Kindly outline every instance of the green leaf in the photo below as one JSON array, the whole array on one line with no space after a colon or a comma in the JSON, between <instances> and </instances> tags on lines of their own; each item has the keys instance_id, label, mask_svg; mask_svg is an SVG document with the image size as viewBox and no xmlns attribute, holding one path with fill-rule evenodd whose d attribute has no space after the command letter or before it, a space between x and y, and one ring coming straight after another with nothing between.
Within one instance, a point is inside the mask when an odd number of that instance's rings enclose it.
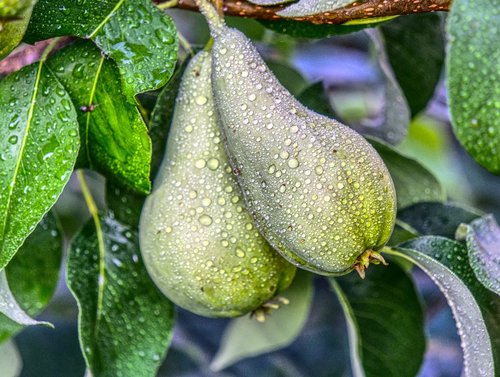
<instances>
[{"instance_id":1,"label":"green leaf","mask_svg":"<svg viewBox=\"0 0 500 377\"><path fill-rule=\"evenodd\" d=\"M92 168L112 180L133 190L143 193L149 192L151 188L149 177L150 173L151 143L146 126L133 98L123 93L118 70L113 62L105 58L93 44L87 41L78 41L60 51L48 60L47 64L63 84L70 95L77 108L81 139L81 151L78 165Z\"/></svg>"},{"instance_id":2,"label":"green leaf","mask_svg":"<svg viewBox=\"0 0 500 377\"><path fill-rule=\"evenodd\" d=\"M37 321L32 318L21 308L13 295L11 291L6 277L5 270L0 270L0 314L4 315L9 319L15 322L20 325L26 326L35 325L46 325L51 326L50 323Z\"/></svg>"},{"instance_id":3,"label":"green leaf","mask_svg":"<svg viewBox=\"0 0 500 377\"><path fill-rule=\"evenodd\" d=\"M3 377L16 377L20 376L22 368L22 362L20 354L15 345L11 340L0 345L0 368Z\"/></svg>"},{"instance_id":4,"label":"green leaf","mask_svg":"<svg viewBox=\"0 0 500 377\"><path fill-rule=\"evenodd\" d=\"M478 280L486 287L500 296L500 228L492 215L489 215L472 221L468 227L466 237L468 253L471 265Z\"/></svg>"},{"instance_id":5,"label":"green leaf","mask_svg":"<svg viewBox=\"0 0 500 377\"><path fill-rule=\"evenodd\" d=\"M28 315L34 316L38 314L47 306L55 291L59 277L63 248L63 234L55 217L50 211L42 220L26 240L17 253L4 270L12 293L19 305ZM0 314L0 343L22 329L23 326Z\"/></svg>"},{"instance_id":6,"label":"green leaf","mask_svg":"<svg viewBox=\"0 0 500 377\"><path fill-rule=\"evenodd\" d=\"M400 17L390 22L383 24L380 28L385 44L385 49L396 78L404 93L413 116L425 109L426 105L432 97L439 80L445 56L444 45L444 34L440 15L436 13L418 14Z\"/></svg>"},{"instance_id":7,"label":"green leaf","mask_svg":"<svg viewBox=\"0 0 500 377\"><path fill-rule=\"evenodd\" d=\"M469 263L466 247L461 243L438 236L426 236L405 243L396 249L388 252L410 261L417 265L433 279L447 299L456 320L464 355L464 377L478 376L491 377L498 375L500 364L500 312L500 302L497 295L487 289L477 280Z\"/></svg>"},{"instance_id":8,"label":"green leaf","mask_svg":"<svg viewBox=\"0 0 500 377\"><path fill-rule=\"evenodd\" d=\"M14 255L27 236L32 232L36 225L55 202L62 191L70 176L77 156L79 147L78 128L75 110L68 94L51 71L41 61L12 74L0 81L0 152L0 269L2 269Z\"/></svg>"},{"instance_id":9,"label":"green leaf","mask_svg":"<svg viewBox=\"0 0 500 377\"><path fill-rule=\"evenodd\" d=\"M13 1L8 1L12 4L1 4L3 7L0 8L0 59L6 56L21 42L28 25L35 0L23 0L19 1L15 0ZM1 2L5 3L5 0Z\"/></svg>"},{"instance_id":10,"label":"green leaf","mask_svg":"<svg viewBox=\"0 0 500 377\"><path fill-rule=\"evenodd\" d=\"M366 277L363 281L356 274L350 274L340 278L329 279L342 305L348 326L352 368L355 376L377 377L412 377L416 375L421 365L425 349L424 317L420 301L412 281L406 272L394 262L388 267L375 267L366 271Z\"/></svg>"},{"instance_id":11,"label":"green leaf","mask_svg":"<svg viewBox=\"0 0 500 377\"><path fill-rule=\"evenodd\" d=\"M293 4L286 7L282 10L275 13L281 16L293 18L308 16L333 11L337 9L342 8L354 2L356 0L300 0Z\"/></svg>"},{"instance_id":12,"label":"green leaf","mask_svg":"<svg viewBox=\"0 0 500 377\"><path fill-rule=\"evenodd\" d=\"M390 245L396 245L398 244L414 238L418 236L418 232L409 225L402 221L397 218L391 237L387 244Z\"/></svg>"},{"instance_id":13,"label":"green leaf","mask_svg":"<svg viewBox=\"0 0 500 377\"><path fill-rule=\"evenodd\" d=\"M401 209L415 203L423 201L444 201L446 196L442 187L438 180L434 177L430 171L425 168L417 161L401 154L389 145L379 140L372 138L368 138L368 140L380 155L387 167L392 177L396 189L397 199L397 207Z\"/></svg>"},{"instance_id":14,"label":"green leaf","mask_svg":"<svg viewBox=\"0 0 500 377\"><path fill-rule=\"evenodd\" d=\"M426 202L420 202L404 208L398 211L398 219L409 225L421 235L438 235L454 239L455 235L457 229L461 223L468 223L483 215L478 210L454 203Z\"/></svg>"},{"instance_id":15,"label":"green leaf","mask_svg":"<svg viewBox=\"0 0 500 377\"><path fill-rule=\"evenodd\" d=\"M307 83L303 76L294 68L287 64L283 62L275 61L266 61L266 63L273 73L284 87L294 95L299 93L307 87Z\"/></svg>"},{"instance_id":16,"label":"green leaf","mask_svg":"<svg viewBox=\"0 0 500 377\"><path fill-rule=\"evenodd\" d=\"M164 14L153 5L150 0L83 0L76 2L72 0L39 0L34 9L25 40L31 42L56 36L70 35L92 39L103 52L115 60L124 79L124 84L128 94L135 94L149 90L156 89L164 85L173 73L177 56L177 39L175 26L170 17Z\"/></svg>"},{"instance_id":17,"label":"green leaf","mask_svg":"<svg viewBox=\"0 0 500 377\"><path fill-rule=\"evenodd\" d=\"M167 138L174 111L175 103L183 74L189 60L190 59L186 59L178 67L171 79L161 91L158 97L151 115L150 128L150 134L152 142L152 147L151 178L154 179L162 161L166 146Z\"/></svg>"},{"instance_id":18,"label":"green leaf","mask_svg":"<svg viewBox=\"0 0 500 377\"><path fill-rule=\"evenodd\" d=\"M312 275L304 271L299 270L292 284L281 296L285 297L290 301L289 305L284 305L267 316L265 322L261 323L249 317L242 317L232 320L224 332L220 347L211 364L211 369L217 371L221 370L245 358L256 356L282 348L292 343L301 331L307 319L313 296Z\"/></svg>"},{"instance_id":19,"label":"green leaf","mask_svg":"<svg viewBox=\"0 0 500 377\"><path fill-rule=\"evenodd\" d=\"M493 173L500 174L500 117L498 116L500 107L500 50L497 45L500 38L500 0L454 0L451 9L448 19L447 29L449 42L447 59L448 87L449 102L453 128L458 139L477 162Z\"/></svg>"},{"instance_id":20,"label":"green leaf","mask_svg":"<svg viewBox=\"0 0 500 377\"><path fill-rule=\"evenodd\" d=\"M154 179L163 159L169 129L174 110L178 89L180 85L183 73L187 65L188 58L183 63L179 65L167 85L163 88L158 96L154 107L151 114L150 127L149 131L152 143L151 179ZM108 182L106 186L106 200L108 209L112 211L117 220L132 227L137 228L139 223L140 216L145 196L136 193Z\"/></svg>"},{"instance_id":21,"label":"green leaf","mask_svg":"<svg viewBox=\"0 0 500 377\"><path fill-rule=\"evenodd\" d=\"M132 192L124 188L108 183L106 186L106 203L109 210L118 221L135 229L138 228L142 207L146 197L142 195Z\"/></svg>"},{"instance_id":22,"label":"green leaf","mask_svg":"<svg viewBox=\"0 0 500 377\"><path fill-rule=\"evenodd\" d=\"M372 124L363 124L352 127L364 134L378 137L392 144L396 144L402 141L406 137L410 120L410 115L408 105L400 86L396 79L386 53L382 36L378 29L374 29L366 32L370 39L374 48L374 57L377 62L380 74L383 79L383 104L380 116L370 122Z\"/></svg>"},{"instance_id":23,"label":"green leaf","mask_svg":"<svg viewBox=\"0 0 500 377\"><path fill-rule=\"evenodd\" d=\"M303 105L316 112L329 117L338 119L329 103L329 98L325 92L324 87L322 82L316 82L311 85L300 92L297 98Z\"/></svg>"},{"instance_id":24,"label":"green leaf","mask_svg":"<svg viewBox=\"0 0 500 377\"><path fill-rule=\"evenodd\" d=\"M388 21L388 19L384 19L380 20L370 19L372 22L364 24L345 25L336 25L320 24L318 25L302 21L286 20L266 21L268 20L258 21L261 23L268 29L297 38L324 38L336 35L352 33L368 28L374 27Z\"/></svg>"},{"instance_id":25,"label":"green leaf","mask_svg":"<svg viewBox=\"0 0 500 377\"><path fill-rule=\"evenodd\" d=\"M18 16L31 4L31 0L0 0L0 21L14 17Z\"/></svg>"},{"instance_id":26,"label":"green leaf","mask_svg":"<svg viewBox=\"0 0 500 377\"><path fill-rule=\"evenodd\" d=\"M79 335L84 356L94 377L109 376L148 377L154 375L164 356L171 339L174 317L174 307L159 291L150 279L142 262L138 244L138 235L135 230L120 223L110 215L96 216L90 220L72 242L68 256L67 277L68 285L79 304Z\"/></svg>"}]
</instances>

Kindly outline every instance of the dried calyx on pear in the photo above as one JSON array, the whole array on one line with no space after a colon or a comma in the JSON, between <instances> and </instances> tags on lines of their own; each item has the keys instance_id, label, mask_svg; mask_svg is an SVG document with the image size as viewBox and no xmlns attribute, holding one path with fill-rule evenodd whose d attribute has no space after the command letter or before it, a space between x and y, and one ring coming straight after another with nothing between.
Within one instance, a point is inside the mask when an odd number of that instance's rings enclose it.
<instances>
[{"instance_id":1,"label":"dried calyx on pear","mask_svg":"<svg viewBox=\"0 0 500 377\"><path fill-rule=\"evenodd\" d=\"M290 284L296 268L276 253L257 231L251 217L244 207L242 196L224 151L218 117L214 105L211 86L211 58L208 52L200 52L191 61L184 74L177 100L167 145L167 151L152 193L147 199L141 215L140 230L140 245L146 267L151 277L161 291L177 305L198 314L211 317L229 317L241 315L257 309Z\"/></svg>"},{"instance_id":2,"label":"dried calyx on pear","mask_svg":"<svg viewBox=\"0 0 500 377\"><path fill-rule=\"evenodd\" d=\"M227 140L226 148L244 195L246 205L261 233L283 256L296 265L319 274L340 275L355 269L362 275L369 263L385 262L378 252L389 239L395 222L396 203L395 190L388 170L375 150L361 135L337 121L318 114L304 107L281 85L266 65L249 39L237 30L227 27L207 0L197 0L208 21L214 41L212 49L213 91L224 134Z\"/></svg>"}]
</instances>

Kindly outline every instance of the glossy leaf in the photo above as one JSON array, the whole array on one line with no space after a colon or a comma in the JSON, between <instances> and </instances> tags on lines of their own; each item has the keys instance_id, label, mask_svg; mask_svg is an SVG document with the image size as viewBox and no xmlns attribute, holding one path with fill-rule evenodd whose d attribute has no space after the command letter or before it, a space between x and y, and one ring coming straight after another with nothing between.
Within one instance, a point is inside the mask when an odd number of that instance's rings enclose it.
<instances>
[{"instance_id":1,"label":"glossy leaf","mask_svg":"<svg viewBox=\"0 0 500 377\"><path fill-rule=\"evenodd\" d=\"M31 42L56 36L69 35L92 39L103 52L115 60L124 79L124 83L127 93L133 94L159 88L167 82L174 70L177 52L177 41L175 25L169 16L165 15L148 0L83 0L76 2L72 0L39 0L33 11L33 15L28 28L26 40Z\"/></svg>"},{"instance_id":2,"label":"glossy leaf","mask_svg":"<svg viewBox=\"0 0 500 377\"><path fill-rule=\"evenodd\" d=\"M378 266L368 269L364 281L356 274L350 274L330 281L342 305L348 326L349 340L351 352L351 363L354 376L380 377L412 377L416 375L422 362L425 349L425 340L423 311L412 280L405 271L395 263L385 268Z\"/></svg>"},{"instance_id":3,"label":"glossy leaf","mask_svg":"<svg viewBox=\"0 0 500 377\"><path fill-rule=\"evenodd\" d=\"M492 215L489 215L472 221L468 227L466 236L467 246L470 263L478 280L486 287L500 296L500 228Z\"/></svg>"},{"instance_id":4,"label":"glossy leaf","mask_svg":"<svg viewBox=\"0 0 500 377\"><path fill-rule=\"evenodd\" d=\"M163 88L158 96L151 114L149 135L150 134L152 145L151 180L153 180L162 161L165 150L166 143L178 90L184 70L188 62L187 58L177 69L167 85ZM145 196L131 191L108 182L106 186L106 200L109 211L112 211L117 220L132 227L137 228Z\"/></svg>"},{"instance_id":5,"label":"glossy leaf","mask_svg":"<svg viewBox=\"0 0 500 377\"><path fill-rule=\"evenodd\" d=\"M42 325L40 324L50 325L49 323L37 321L30 317L19 305L12 293L9 287L5 273L5 269L0 272L0 314L4 315L13 321L20 325L26 326L33 325Z\"/></svg>"},{"instance_id":6,"label":"glossy leaf","mask_svg":"<svg viewBox=\"0 0 500 377\"><path fill-rule=\"evenodd\" d=\"M390 245L396 245L414 238L418 236L418 232L409 225L402 221L397 218L391 237L387 244Z\"/></svg>"},{"instance_id":7,"label":"glossy leaf","mask_svg":"<svg viewBox=\"0 0 500 377\"><path fill-rule=\"evenodd\" d=\"M18 350L16 346L12 341L9 341L4 343L0 344L0 368L3 377L17 377L21 374L22 366L22 361Z\"/></svg>"},{"instance_id":8,"label":"glossy leaf","mask_svg":"<svg viewBox=\"0 0 500 377\"><path fill-rule=\"evenodd\" d=\"M272 72L283 86L294 95L298 94L307 87L307 82L300 72L288 64L284 62L269 60L265 62Z\"/></svg>"},{"instance_id":9,"label":"glossy leaf","mask_svg":"<svg viewBox=\"0 0 500 377\"><path fill-rule=\"evenodd\" d=\"M27 28L31 15L32 10L35 0L21 0L19 1L9 2L13 4L0 4L4 6L0 10L0 59L8 55L21 41Z\"/></svg>"},{"instance_id":10,"label":"glossy leaf","mask_svg":"<svg viewBox=\"0 0 500 377\"><path fill-rule=\"evenodd\" d=\"M342 8L354 2L354 0L299 0L299 1L287 7L280 11L275 13L281 16L293 18L319 14L336 10L337 9Z\"/></svg>"},{"instance_id":11,"label":"glossy leaf","mask_svg":"<svg viewBox=\"0 0 500 377\"><path fill-rule=\"evenodd\" d=\"M68 257L67 282L79 305L79 330L80 340L85 359L94 377L107 376L115 376L146 377L154 375L164 356L171 339L174 313L173 305L162 295L151 281L143 264L139 251L137 231L120 223L109 214L95 217L88 222L72 242Z\"/></svg>"},{"instance_id":12,"label":"glossy leaf","mask_svg":"<svg viewBox=\"0 0 500 377\"><path fill-rule=\"evenodd\" d=\"M0 269L2 269L14 255L27 236L32 232L36 225L55 202L62 191L71 174L78 153L79 143L76 113L68 93L43 62L25 67L0 81L0 163Z\"/></svg>"},{"instance_id":13,"label":"glossy leaf","mask_svg":"<svg viewBox=\"0 0 500 377\"><path fill-rule=\"evenodd\" d=\"M326 93L322 82L317 82L312 84L303 90L297 97L297 98L303 105L316 112L329 117L338 119L331 106L330 106L328 97Z\"/></svg>"},{"instance_id":14,"label":"glossy leaf","mask_svg":"<svg viewBox=\"0 0 500 377\"><path fill-rule=\"evenodd\" d=\"M189 59L186 59L183 63L179 65L171 79L166 86L162 88L152 112L150 124L149 126L152 145L151 180L153 180L160 165L163 159L163 155L165 151L167 138L170 127L170 124L173 116L175 103L183 74Z\"/></svg>"},{"instance_id":15,"label":"glossy leaf","mask_svg":"<svg viewBox=\"0 0 500 377\"><path fill-rule=\"evenodd\" d=\"M488 290L478 282L469 264L466 247L461 243L437 236L426 236L402 244L397 250L392 252L403 258L411 261L425 271L434 281L446 297L451 308L458 328L464 355L464 377L476 376L491 377L498 375L498 368L495 373L494 360L497 369L500 365L500 323L498 319L500 315L500 302L497 295Z\"/></svg>"},{"instance_id":16,"label":"glossy leaf","mask_svg":"<svg viewBox=\"0 0 500 377\"><path fill-rule=\"evenodd\" d=\"M383 19L379 20L375 19L370 19L371 23L362 24L342 25L314 24L300 21L288 20L264 21L259 21L268 29L297 38L324 38L336 35L352 33L368 28L374 27L388 21L388 19Z\"/></svg>"},{"instance_id":17,"label":"glossy leaf","mask_svg":"<svg viewBox=\"0 0 500 377\"><path fill-rule=\"evenodd\" d=\"M427 202L420 202L401 209L398 213L398 219L409 225L421 235L438 235L454 239L457 229L461 223L468 223L481 216L481 212L475 209L466 207L455 203Z\"/></svg>"},{"instance_id":18,"label":"glossy leaf","mask_svg":"<svg viewBox=\"0 0 500 377\"><path fill-rule=\"evenodd\" d=\"M440 183L432 174L417 161L398 152L391 146L377 139L368 138L368 140L380 155L387 167L391 175L395 185L397 197L397 207L401 209L415 203L423 201L443 201L445 198L445 193Z\"/></svg>"},{"instance_id":19,"label":"glossy leaf","mask_svg":"<svg viewBox=\"0 0 500 377\"><path fill-rule=\"evenodd\" d=\"M311 274L299 270L291 286L280 295L286 298L291 302L287 305L283 305L266 317L265 322L261 323L247 316L232 320L224 332L220 347L211 364L211 369L219 371L245 358L256 356L282 348L292 343L302 330L308 316L313 294Z\"/></svg>"},{"instance_id":20,"label":"glossy leaf","mask_svg":"<svg viewBox=\"0 0 500 377\"><path fill-rule=\"evenodd\" d=\"M500 0L454 0L448 19L447 29L449 42L447 59L448 87L449 102L453 128L458 139L477 162L493 173L500 174L500 117L498 116L500 107L500 50L497 45L500 38L500 30L498 26L500 15Z\"/></svg>"},{"instance_id":21,"label":"glossy leaf","mask_svg":"<svg viewBox=\"0 0 500 377\"><path fill-rule=\"evenodd\" d=\"M151 143L146 126L132 97L125 94L122 89L119 72L113 62L105 58L93 44L87 41L79 41L67 47L48 60L47 64L67 89L77 109L82 146L78 165L92 168L112 180L133 190L143 193L150 192L150 176Z\"/></svg>"},{"instance_id":22,"label":"glossy leaf","mask_svg":"<svg viewBox=\"0 0 500 377\"><path fill-rule=\"evenodd\" d=\"M439 80L444 62L445 52L444 32L440 15L436 13L418 14L400 17L390 22L381 25L380 30L384 40L385 50L396 79L404 93L413 116L423 110L433 95Z\"/></svg>"},{"instance_id":23,"label":"glossy leaf","mask_svg":"<svg viewBox=\"0 0 500 377\"><path fill-rule=\"evenodd\" d=\"M28 315L33 316L38 314L46 307L53 295L58 282L63 250L63 237L56 219L50 211L42 220L26 240L17 253L5 269L6 277L11 291L19 305ZM24 327L0 313L0 343Z\"/></svg>"},{"instance_id":24,"label":"glossy leaf","mask_svg":"<svg viewBox=\"0 0 500 377\"><path fill-rule=\"evenodd\" d=\"M376 29L367 31L375 51L374 56L377 62L379 73L382 78L383 84L383 102L382 109L379 116L375 119L365 121L363 124L352 126L364 135L371 135L382 139L392 144L396 144L402 141L406 137L410 120L410 115L408 105L400 86L396 79L384 48L384 44L380 32Z\"/></svg>"}]
</instances>

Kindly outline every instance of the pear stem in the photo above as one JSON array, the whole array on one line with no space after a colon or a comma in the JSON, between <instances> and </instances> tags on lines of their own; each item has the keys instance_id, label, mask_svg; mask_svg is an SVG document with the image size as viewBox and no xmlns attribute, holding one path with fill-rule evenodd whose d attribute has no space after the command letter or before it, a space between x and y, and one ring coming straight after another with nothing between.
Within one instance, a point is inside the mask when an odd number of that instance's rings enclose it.
<instances>
[{"instance_id":1,"label":"pear stem","mask_svg":"<svg viewBox=\"0 0 500 377\"><path fill-rule=\"evenodd\" d=\"M225 25L224 19L222 18L212 4L207 0L195 0L197 5L204 16L208 24L212 37L215 38L220 35Z\"/></svg>"}]
</instances>

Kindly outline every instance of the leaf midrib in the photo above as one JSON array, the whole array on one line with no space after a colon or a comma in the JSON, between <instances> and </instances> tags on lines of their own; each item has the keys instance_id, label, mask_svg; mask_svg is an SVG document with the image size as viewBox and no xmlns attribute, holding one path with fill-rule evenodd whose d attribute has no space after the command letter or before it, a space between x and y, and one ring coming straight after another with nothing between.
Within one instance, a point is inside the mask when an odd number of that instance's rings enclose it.
<instances>
[{"instance_id":1,"label":"leaf midrib","mask_svg":"<svg viewBox=\"0 0 500 377\"><path fill-rule=\"evenodd\" d=\"M90 167L93 167L92 158L90 151L89 142L89 136L90 120L92 111L87 111L86 115L85 132L85 150L87 159L89 163ZM93 81L88 101L87 106L92 106L95 95L97 85L100 76L104 61L104 57L101 56L98 67L96 71L94 81Z\"/></svg>"},{"instance_id":2,"label":"leaf midrib","mask_svg":"<svg viewBox=\"0 0 500 377\"><path fill-rule=\"evenodd\" d=\"M22 140L20 149L14 170L14 172L7 196L7 204L5 208L5 213L2 217L3 219L1 229L2 238L0 251L3 255L5 242L5 231L7 222L9 218L9 214L12 200L12 195L16 184L22 157L24 153L29 132L31 128L36 100L38 93L41 76L41 73L44 61L42 59L38 65L36 77L33 90L33 93L30 101L26 126ZM2 268L5 262L0 260L0 269Z\"/></svg>"},{"instance_id":3,"label":"leaf midrib","mask_svg":"<svg viewBox=\"0 0 500 377\"><path fill-rule=\"evenodd\" d=\"M123 4L125 0L119 0L111 11L101 22L94 30L91 34L86 37L90 39L91 39L95 37L97 33L98 33L117 11L122 5Z\"/></svg>"}]
</instances>

